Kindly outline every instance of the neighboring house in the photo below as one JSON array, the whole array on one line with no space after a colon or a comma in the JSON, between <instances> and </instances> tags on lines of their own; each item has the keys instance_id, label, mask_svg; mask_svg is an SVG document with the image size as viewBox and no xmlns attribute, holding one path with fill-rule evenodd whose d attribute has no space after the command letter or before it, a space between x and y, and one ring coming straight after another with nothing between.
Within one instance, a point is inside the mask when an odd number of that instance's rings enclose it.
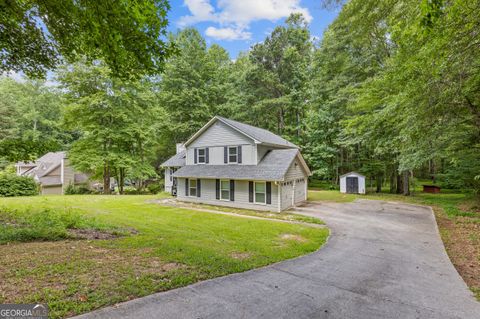
<instances>
[{"instance_id":1,"label":"neighboring house","mask_svg":"<svg viewBox=\"0 0 480 319\"><path fill-rule=\"evenodd\" d=\"M22 162L16 163L17 175L24 176L31 176L40 184L41 190L41 194L64 194L65 190L69 184L78 185L88 185L88 176L85 174L77 172L69 165L66 152L49 152L34 162L24 163Z\"/></svg>"},{"instance_id":2,"label":"neighboring house","mask_svg":"<svg viewBox=\"0 0 480 319\"><path fill-rule=\"evenodd\" d=\"M308 177L311 173L302 156L297 146L282 138L266 130L221 117L215 116L185 143L185 159L177 154L161 165L167 169L177 169L172 175L177 187L177 198L182 201L197 202L218 205L279 212L306 201ZM176 165L184 164L180 166L170 166L171 161Z\"/></svg>"},{"instance_id":3,"label":"neighboring house","mask_svg":"<svg viewBox=\"0 0 480 319\"><path fill-rule=\"evenodd\" d=\"M340 176L340 193L344 193L365 194L365 176L355 172L351 172Z\"/></svg>"}]
</instances>

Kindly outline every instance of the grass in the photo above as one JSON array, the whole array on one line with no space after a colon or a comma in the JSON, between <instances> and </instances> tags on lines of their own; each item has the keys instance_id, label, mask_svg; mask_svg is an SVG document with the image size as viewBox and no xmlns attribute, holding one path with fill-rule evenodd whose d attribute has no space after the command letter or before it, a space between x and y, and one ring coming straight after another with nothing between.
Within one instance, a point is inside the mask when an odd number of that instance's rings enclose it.
<instances>
[{"instance_id":1,"label":"grass","mask_svg":"<svg viewBox=\"0 0 480 319\"><path fill-rule=\"evenodd\" d=\"M349 194L342 194L338 191L324 190L309 190L308 195L309 200L317 201L349 202L359 199L370 199L403 202L431 206L434 210L440 233L449 257L456 268L476 297L480 301L480 201L470 193L466 192L456 192L452 190L444 190L439 194L424 193L419 191L421 185L418 185L411 197L394 194L384 193L369 193L365 195Z\"/></svg>"},{"instance_id":2,"label":"grass","mask_svg":"<svg viewBox=\"0 0 480 319\"><path fill-rule=\"evenodd\" d=\"M187 285L198 281L247 270L295 257L317 250L326 241L328 230L297 224L280 223L266 220L249 219L162 206L147 202L162 196L120 196L75 195L71 196L43 196L0 199L0 225L13 224L24 225L48 225L51 221L60 230L78 227L98 229L134 229L139 233L108 240L75 240L62 236L24 238L11 235L0 247L0 303L48 303L53 318L71 316L109 305L154 293ZM67 222L70 215L74 217L72 223ZM31 243L24 240L36 240Z\"/></svg>"}]
</instances>

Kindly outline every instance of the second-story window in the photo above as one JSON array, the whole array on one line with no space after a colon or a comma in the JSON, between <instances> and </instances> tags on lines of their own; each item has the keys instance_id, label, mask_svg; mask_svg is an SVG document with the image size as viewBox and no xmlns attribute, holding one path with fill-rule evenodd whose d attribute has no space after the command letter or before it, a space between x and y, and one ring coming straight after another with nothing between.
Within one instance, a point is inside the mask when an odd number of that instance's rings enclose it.
<instances>
[{"instance_id":1,"label":"second-story window","mask_svg":"<svg viewBox=\"0 0 480 319\"><path fill-rule=\"evenodd\" d=\"M234 146L236 147L228 147L228 155L229 163L238 163L238 147Z\"/></svg>"},{"instance_id":2,"label":"second-story window","mask_svg":"<svg viewBox=\"0 0 480 319\"><path fill-rule=\"evenodd\" d=\"M197 150L198 154L197 152L198 158L198 163L205 164L206 162L206 149L204 148L200 148Z\"/></svg>"}]
</instances>

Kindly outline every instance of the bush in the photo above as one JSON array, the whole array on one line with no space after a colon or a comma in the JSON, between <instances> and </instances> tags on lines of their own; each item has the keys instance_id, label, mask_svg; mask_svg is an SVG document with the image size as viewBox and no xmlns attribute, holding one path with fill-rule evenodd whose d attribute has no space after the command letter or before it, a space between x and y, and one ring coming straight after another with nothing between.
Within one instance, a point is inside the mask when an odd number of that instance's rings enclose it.
<instances>
[{"instance_id":1,"label":"bush","mask_svg":"<svg viewBox=\"0 0 480 319\"><path fill-rule=\"evenodd\" d=\"M153 183L148 185L147 188L148 191L152 194L157 194L163 191L164 187L163 183L156 182L158 183Z\"/></svg>"},{"instance_id":2,"label":"bush","mask_svg":"<svg viewBox=\"0 0 480 319\"><path fill-rule=\"evenodd\" d=\"M34 179L30 177L23 176L19 176L8 174L0 175L0 197L23 196L32 196L38 194L38 186Z\"/></svg>"},{"instance_id":3,"label":"bush","mask_svg":"<svg viewBox=\"0 0 480 319\"><path fill-rule=\"evenodd\" d=\"M90 189L85 186L76 186L72 184L69 184L65 190L65 195L75 195L88 194L92 193Z\"/></svg>"},{"instance_id":4,"label":"bush","mask_svg":"<svg viewBox=\"0 0 480 319\"><path fill-rule=\"evenodd\" d=\"M115 228L99 222L93 218L89 218L84 216L78 212L70 210L59 210L45 209L36 211L28 210L14 210L0 207L0 244L3 244L14 241L22 242L35 241L54 241L69 238L72 236L68 233L68 229L85 229L106 230L115 229Z\"/></svg>"}]
</instances>

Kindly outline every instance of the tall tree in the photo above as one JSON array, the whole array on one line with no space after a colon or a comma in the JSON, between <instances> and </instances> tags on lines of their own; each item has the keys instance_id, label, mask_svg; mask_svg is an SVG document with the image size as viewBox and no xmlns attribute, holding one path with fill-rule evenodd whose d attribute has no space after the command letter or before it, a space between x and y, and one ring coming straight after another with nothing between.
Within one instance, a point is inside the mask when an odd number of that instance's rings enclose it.
<instances>
[{"instance_id":1,"label":"tall tree","mask_svg":"<svg viewBox=\"0 0 480 319\"><path fill-rule=\"evenodd\" d=\"M301 14L293 14L285 20L285 26L277 26L264 41L253 46L249 56L254 67L246 78L255 98L255 104L251 107L256 124L265 123L268 128L288 137L298 143L302 140L303 120L305 114L307 79L312 46L307 22ZM271 114L275 114L276 121L272 122Z\"/></svg>"},{"instance_id":2,"label":"tall tree","mask_svg":"<svg viewBox=\"0 0 480 319\"><path fill-rule=\"evenodd\" d=\"M149 82L129 81L124 81L114 78L108 67L101 63L91 64L76 63L72 66L66 67L59 74L58 79L65 90L68 104L65 110L65 122L67 126L78 131L80 136L78 140L73 143L68 155L74 167L82 171L94 173L93 177L102 177L105 193L110 193L110 179L116 177L121 193L126 176L135 179L141 188L143 179L156 175L154 169L150 163L150 157L155 142L156 124L162 117L161 110L156 106Z\"/></svg>"}]
</instances>

